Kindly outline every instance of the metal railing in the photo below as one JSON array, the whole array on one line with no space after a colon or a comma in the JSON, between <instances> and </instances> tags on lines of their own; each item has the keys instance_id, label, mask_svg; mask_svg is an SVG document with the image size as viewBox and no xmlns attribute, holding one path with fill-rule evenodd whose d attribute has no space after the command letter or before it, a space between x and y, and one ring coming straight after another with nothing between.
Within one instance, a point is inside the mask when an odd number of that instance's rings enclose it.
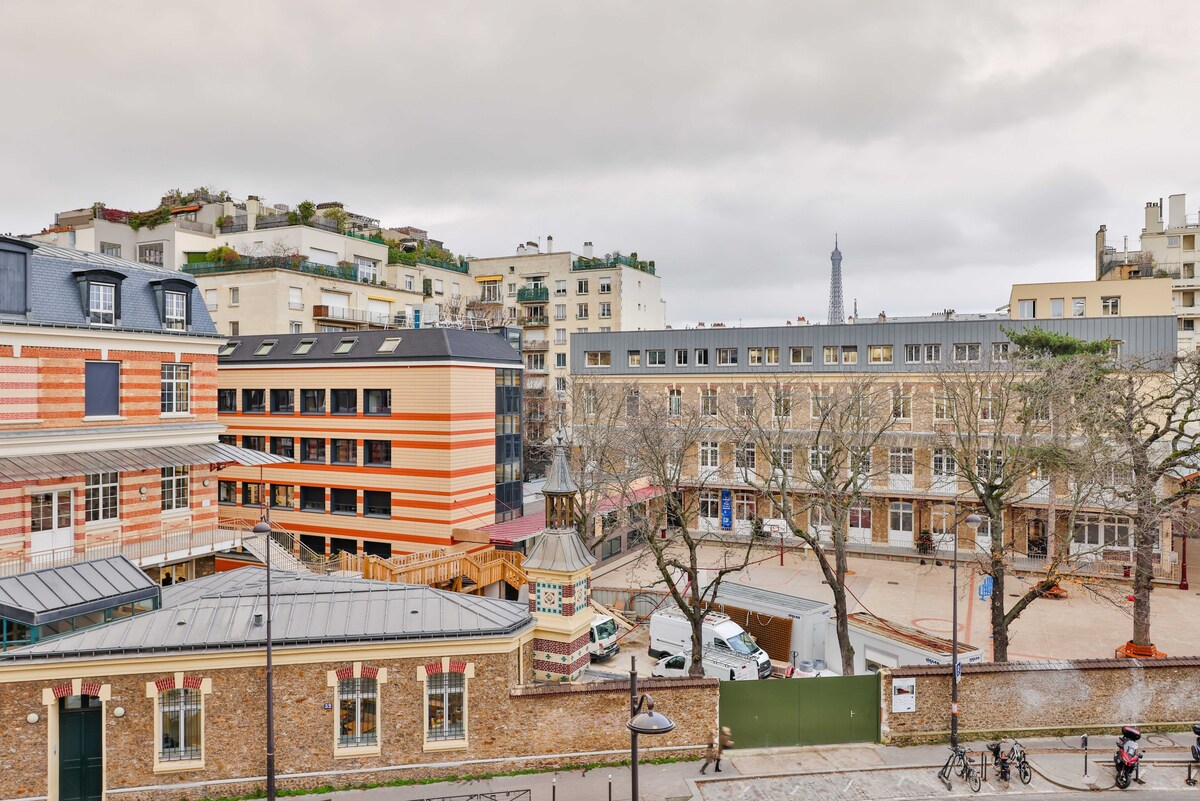
<instances>
[{"instance_id":1,"label":"metal railing","mask_svg":"<svg viewBox=\"0 0 1200 801\"><path fill-rule=\"evenodd\" d=\"M341 229L333 222L323 217L314 217L304 221L294 219L288 214L258 216L254 225L256 229L267 229L299 225L338 234L342 233Z\"/></svg>"},{"instance_id":2,"label":"metal railing","mask_svg":"<svg viewBox=\"0 0 1200 801\"><path fill-rule=\"evenodd\" d=\"M654 261L641 261L616 253L603 257L591 258L581 257L572 261L572 271L611 269L622 266L629 267L652 275L656 274Z\"/></svg>"},{"instance_id":3,"label":"metal railing","mask_svg":"<svg viewBox=\"0 0 1200 801\"><path fill-rule=\"evenodd\" d=\"M233 222L224 224L219 227L220 232L224 234L233 233L244 232L248 230L248 225L245 218L236 218Z\"/></svg>"},{"instance_id":4,"label":"metal railing","mask_svg":"<svg viewBox=\"0 0 1200 801\"><path fill-rule=\"evenodd\" d=\"M339 267L315 263L299 257L279 256L263 256L261 257L246 257L231 261L213 262L195 262L183 265L181 270L193 275L205 275L252 270L279 269L358 282L357 267Z\"/></svg>"},{"instance_id":5,"label":"metal railing","mask_svg":"<svg viewBox=\"0 0 1200 801\"><path fill-rule=\"evenodd\" d=\"M538 302L544 302L549 300L549 288L544 286L542 287L524 287L519 289L517 293L517 301L521 303Z\"/></svg>"},{"instance_id":6,"label":"metal railing","mask_svg":"<svg viewBox=\"0 0 1200 801\"><path fill-rule=\"evenodd\" d=\"M182 229L194 231L207 234L213 234L213 225L185 219L176 219L175 222L178 227Z\"/></svg>"},{"instance_id":7,"label":"metal railing","mask_svg":"<svg viewBox=\"0 0 1200 801\"><path fill-rule=\"evenodd\" d=\"M363 234L351 231L344 231L345 235L354 238L366 241L374 242L379 244L386 245L386 241L382 238L378 236Z\"/></svg>"},{"instance_id":8,"label":"metal railing","mask_svg":"<svg viewBox=\"0 0 1200 801\"><path fill-rule=\"evenodd\" d=\"M549 319L545 316L537 316L533 317L520 317L520 325L527 327L546 327L549 323Z\"/></svg>"},{"instance_id":9,"label":"metal railing","mask_svg":"<svg viewBox=\"0 0 1200 801\"><path fill-rule=\"evenodd\" d=\"M548 350L550 344L548 340L536 340L532 341L525 341L522 348L526 351L544 351Z\"/></svg>"},{"instance_id":10,"label":"metal railing","mask_svg":"<svg viewBox=\"0 0 1200 801\"><path fill-rule=\"evenodd\" d=\"M242 542L242 531L226 528L218 524L199 528L188 526L176 528L162 528L153 532L119 536L114 540L87 545L10 556L0 560L0 575L8 575L123 555L141 567L167 561L212 553L240 546Z\"/></svg>"},{"instance_id":11,"label":"metal railing","mask_svg":"<svg viewBox=\"0 0 1200 801\"><path fill-rule=\"evenodd\" d=\"M383 328L411 328L407 315L403 313L389 314L378 313L360 309L339 307L333 307L326 305L313 305L313 319L324 319L368 325Z\"/></svg>"}]
</instances>

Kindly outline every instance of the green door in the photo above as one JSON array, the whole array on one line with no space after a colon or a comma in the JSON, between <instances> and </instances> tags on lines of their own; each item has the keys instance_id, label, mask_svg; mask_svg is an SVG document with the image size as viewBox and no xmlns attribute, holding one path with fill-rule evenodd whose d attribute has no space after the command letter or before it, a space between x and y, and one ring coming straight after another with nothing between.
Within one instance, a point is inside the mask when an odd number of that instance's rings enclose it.
<instances>
[{"instance_id":1,"label":"green door","mask_svg":"<svg viewBox=\"0 0 1200 801\"><path fill-rule=\"evenodd\" d=\"M102 794L103 767L101 702L96 696L82 695L61 698L59 704L59 801L100 801Z\"/></svg>"},{"instance_id":2,"label":"green door","mask_svg":"<svg viewBox=\"0 0 1200 801\"><path fill-rule=\"evenodd\" d=\"M721 681L720 686L720 724L731 728L737 748L751 748L865 742L877 742L880 734L880 683L877 675L746 681Z\"/></svg>"}]
</instances>

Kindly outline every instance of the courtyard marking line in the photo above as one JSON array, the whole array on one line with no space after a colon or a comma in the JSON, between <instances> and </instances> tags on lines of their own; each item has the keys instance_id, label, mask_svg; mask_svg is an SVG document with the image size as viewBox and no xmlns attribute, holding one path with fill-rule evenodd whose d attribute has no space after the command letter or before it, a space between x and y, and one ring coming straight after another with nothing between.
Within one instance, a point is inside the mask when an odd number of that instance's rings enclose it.
<instances>
[{"instance_id":1,"label":"courtyard marking line","mask_svg":"<svg viewBox=\"0 0 1200 801\"><path fill-rule=\"evenodd\" d=\"M971 637L974 606L971 602L975 594L975 581L976 569L973 565L970 570L968 581L967 603L968 605L965 625L966 631L966 641L971 642ZM989 652L989 661L991 661L991 655ZM957 597L955 601L957 604Z\"/></svg>"}]
</instances>

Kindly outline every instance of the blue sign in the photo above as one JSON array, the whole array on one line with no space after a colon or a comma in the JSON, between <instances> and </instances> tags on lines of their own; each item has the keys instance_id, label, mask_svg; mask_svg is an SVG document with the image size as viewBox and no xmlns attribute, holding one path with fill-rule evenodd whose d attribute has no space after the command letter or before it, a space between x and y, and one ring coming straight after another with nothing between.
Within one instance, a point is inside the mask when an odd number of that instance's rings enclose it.
<instances>
[{"instance_id":1,"label":"blue sign","mask_svg":"<svg viewBox=\"0 0 1200 801\"><path fill-rule=\"evenodd\" d=\"M960 683L961 679L962 667L961 661L955 663L955 668L954 672L955 678L955 684Z\"/></svg>"},{"instance_id":2,"label":"blue sign","mask_svg":"<svg viewBox=\"0 0 1200 801\"><path fill-rule=\"evenodd\" d=\"M991 597L993 593L993 576L984 576L981 581L978 591L979 600L984 601Z\"/></svg>"},{"instance_id":3,"label":"blue sign","mask_svg":"<svg viewBox=\"0 0 1200 801\"><path fill-rule=\"evenodd\" d=\"M732 530L733 520L732 495L732 491L724 488L721 492L720 508L721 518L721 529L727 531Z\"/></svg>"}]
</instances>

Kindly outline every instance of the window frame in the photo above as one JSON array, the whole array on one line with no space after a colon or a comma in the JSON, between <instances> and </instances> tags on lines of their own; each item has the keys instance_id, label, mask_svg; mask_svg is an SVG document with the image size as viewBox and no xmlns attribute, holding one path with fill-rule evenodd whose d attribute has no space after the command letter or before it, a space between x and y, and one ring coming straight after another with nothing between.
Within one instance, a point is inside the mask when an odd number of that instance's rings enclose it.
<instances>
[{"instance_id":1,"label":"window frame","mask_svg":"<svg viewBox=\"0 0 1200 801\"><path fill-rule=\"evenodd\" d=\"M789 350L790 365L811 365L813 362L813 346L791 346Z\"/></svg>"},{"instance_id":2,"label":"window frame","mask_svg":"<svg viewBox=\"0 0 1200 801\"><path fill-rule=\"evenodd\" d=\"M85 508L84 519L85 523L104 523L120 520L120 473L114 470L85 475ZM111 506L111 514L105 513Z\"/></svg>"},{"instance_id":3,"label":"window frame","mask_svg":"<svg viewBox=\"0 0 1200 801\"><path fill-rule=\"evenodd\" d=\"M212 691L211 679L177 673L168 679L146 683L146 697L153 699L153 773L171 773L205 769L205 750L207 741L206 722L206 698ZM198 735L200 743L195 748L179 749L181 753L164 757L164 716L168 710L164 708L167 693L194 694L195 702L193 708L199 715ZM185 697L180 698L179 722L181 736L185 733L186 721L185 714L187 710Z\"/></svg>"},{"instance_id":4,"label":"window frame","mask_svg":"<svg viewBox=\"0 0 1200 801\"><path fill-rule=\"evenodd\" d=\"M190 467L186 465L161 467L160 480L160 489L161 495L160 504L162 513L190 511Z\"/></svg>"},{"instance_id":5,"label":"window frame","mask_svg":"<svg viewBox=\"0 0 1200 801\"><path fill-rule=\"evenodd\" d=\"M160 364L160 412L161 416L176 415L191 415L190 402L191 374L191 363L184 363L169 362Z\"/></svg>"},{"instance_id":6,"label":"window frame","mask_svg":"<svg viewBox=\"0 0 1200 801\"><path fill-rule=\"evenodd\" d=\"M439 751L465 749L469 747L470 729L469 721L470 699L470 682L475 677L474 663L452 662L449 658L443 657L440 671L432 671L433 665L420 666L416 670L418 679L422 686L422 719L423 751ZM462 686L460 691L453 687L439 688L445 709L449 709L449 692L456 690L461 693L461 729L448 733L461 736L438 736L431 731L430 723L431 713L431 700L434 696L434 681L444 681L441 676L459 676Z\"/></svg>"},{"instance_id":7,"label":"window frame","mask_svg":"<svg viewBox=\"0 0 1200 801\"><path fill-rule=\"evenodd\" d=\"M893 364L894 358L894 346L890 344L877 344L868 346L868 363L872 365L884 365Z\"/></svg>"},{"instance_id":8,"label":"window frame","mask_svg":"<svg viewBox=\"0 0 1200 801\"><path fill-rule=\"evenodd\" d=\"M585 367L598 368L611 368L611 351L585 351Z\"/></svg>"}]
</instances>

